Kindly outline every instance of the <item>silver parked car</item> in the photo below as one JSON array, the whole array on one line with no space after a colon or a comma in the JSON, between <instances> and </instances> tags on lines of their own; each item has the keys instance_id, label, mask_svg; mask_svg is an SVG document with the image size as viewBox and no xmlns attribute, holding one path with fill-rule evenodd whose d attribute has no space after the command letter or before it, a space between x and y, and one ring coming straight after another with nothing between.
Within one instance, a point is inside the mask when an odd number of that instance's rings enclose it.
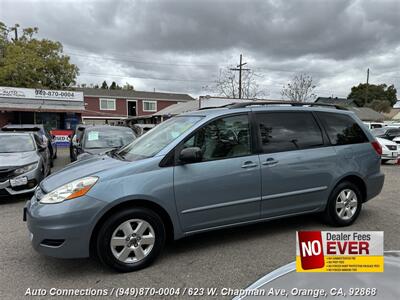
<instances>
[{"instance_id":1,"label":"silver parked car","mask_svg":"<svg viewBox=\"0 0 400 300\"><path fill-rule=\"evenodd\" d=\"M37 186L50 172L50 154L47 145L43 143L39 136L33 133L0 133L0 196L7 196L33 192Z\"/></svg>"},{"instance_id":2,"label":"silver parked car","mask_svg":"<svg viewBox=\"0 0 400 300\"><path fill-rule=\"evenodd\" d=\"M123 148L71 164L43 181L32 199L27 202L24 212L34 248L43 254L64 258L87 257L96 253L102 262L120 271L133 271L147 266L160 254L167 236L177 239L196 233L307 213L323 213L328 222L336 226L348 226L357 219L363 204L380 193L385 177L380 171L381 146L354 113L333 107L314 107L315 103L238 103L226 108L202 110L183 114L165 121Z\"/></svg>"}]
</instances>

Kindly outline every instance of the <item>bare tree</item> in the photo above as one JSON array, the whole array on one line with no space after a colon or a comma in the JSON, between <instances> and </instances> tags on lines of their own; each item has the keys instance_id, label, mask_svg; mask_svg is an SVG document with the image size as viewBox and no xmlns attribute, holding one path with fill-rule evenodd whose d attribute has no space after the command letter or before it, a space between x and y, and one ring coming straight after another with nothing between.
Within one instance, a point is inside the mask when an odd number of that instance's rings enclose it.
<instances>
[{"instance_id":1,"label":"bare tree","mask_svg":"<svg viewBox=\"0 0 400 300\"><path fill-rule=\"evenodd\" d=\"M287 98L292 101L299 102L308 102L315 99L316 95L313 92L316 86L314 85L312 76L305 74L296 74L292 79L286 86L284 86L281 92L282 97Z\"/></svg>"},{"instance_id":2,"label":"bare tree","mask_svg":"<svg viewBox=\"0 0 400 300\"><path fill-rule=\"evenodd\" d=\"M216 82L216 87L217 93L221 96L231 98L239 98L239 77L237 73L229 68L227 68L220 70L219 76ZM254 99L263 95L264 93L257 82L257 78L261 77L252 70L242 71L242 99Z\"/></svg>"}]
</instances>

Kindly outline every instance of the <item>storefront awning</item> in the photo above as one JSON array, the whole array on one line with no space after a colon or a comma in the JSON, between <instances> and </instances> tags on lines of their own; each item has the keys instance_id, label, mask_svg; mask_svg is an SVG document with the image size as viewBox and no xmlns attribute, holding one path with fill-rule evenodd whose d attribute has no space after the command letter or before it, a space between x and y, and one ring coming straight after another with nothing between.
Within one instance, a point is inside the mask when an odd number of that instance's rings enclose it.
<instances>
[{"instance_id":1,"label":"storefront awning","mask_svg":"<svg viewBox=\"0 0 400 300\"><path fill-rule=\"evenodd\" d=\"M47 112L61 112L82 113L85 109L83 101L73 101L51 100L45 99L41 100L37 99L31 99L9 98L0 98L0 111L24 111Z\"/></svg>"}]
</instances>

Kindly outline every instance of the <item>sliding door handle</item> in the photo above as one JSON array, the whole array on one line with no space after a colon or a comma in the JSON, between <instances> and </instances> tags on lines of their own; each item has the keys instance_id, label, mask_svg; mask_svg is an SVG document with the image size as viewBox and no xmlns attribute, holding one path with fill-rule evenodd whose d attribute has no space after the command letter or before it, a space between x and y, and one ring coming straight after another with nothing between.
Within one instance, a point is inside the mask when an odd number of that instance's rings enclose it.
<instances>
[{"instance_id":1,"label":"sliding door handle","mask_svg":"<svg viewBox=\"0 0 400 300\"><path fill-rule=\"evenodd\" d=\"M253 168L258 166L257 164L251 161L246 161L246 163L245 161L241 167L244 168Z\"/></svg>"},{"instance_id":2,"label":"sliding door handle","mask_svg":"<svg viewBox=\"0 0 400 300\"><path fill-rule=\"evenodd\" d=\"M268 166L277 164L279 161L273 158L267 158L267 159L266 161L262 163L262 165L266 165Z\"/></svg>"}]
</instances>

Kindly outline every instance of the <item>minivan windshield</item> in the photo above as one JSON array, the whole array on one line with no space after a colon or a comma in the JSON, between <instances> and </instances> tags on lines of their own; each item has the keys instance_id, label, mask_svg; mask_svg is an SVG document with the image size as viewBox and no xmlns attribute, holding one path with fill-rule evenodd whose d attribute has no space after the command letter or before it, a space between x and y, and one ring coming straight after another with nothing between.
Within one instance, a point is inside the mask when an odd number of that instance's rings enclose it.
<instances>
[{"instance_id":1,"label":"minivan windshield","mask_svg":"<svg viewBox=\"0 0 400 300\"><path fill-rule=\"evenodd\" d=\"M0 153L9 153L26 152L33 151L35 150L35 146L32 137L29 135L0 135Z\"/></svg>"},{"instance_id":2,"label":"minivan windshield","mask_svg":"<svg viewBox=\"0 0 400 300\"><path fill-rule=\"evenodd\" d=\"M158 125L154 128L116 153L122 158L129 161L138 160L154 156L156 154L168 145L201 120L202 116L176 116Z\"/></svg>"}]
</instances>

